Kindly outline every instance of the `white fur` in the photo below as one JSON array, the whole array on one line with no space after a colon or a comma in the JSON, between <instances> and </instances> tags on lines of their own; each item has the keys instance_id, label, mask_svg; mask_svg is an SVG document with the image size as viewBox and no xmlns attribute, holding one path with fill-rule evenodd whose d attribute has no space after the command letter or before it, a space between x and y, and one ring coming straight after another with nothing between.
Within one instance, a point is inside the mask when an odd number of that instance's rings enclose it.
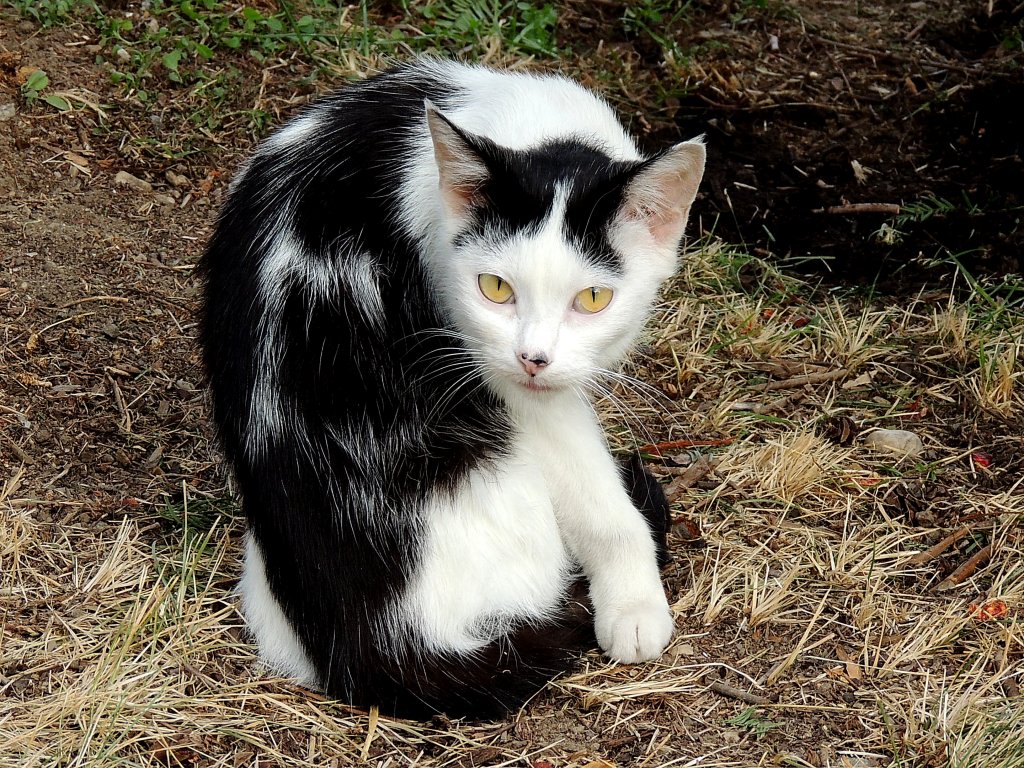
<instances>
[{"instance_id":1,"label":"white fur","mask_svg":"<svg viewBox=\"0 0 1024 768\"><path fill-rule=\"evenodd\" d=\"M570 392L547 393L543 399L517 402L516 413L524 435L523 448L533 455L545 474L561 536L588 578L595 615L595 630L600 647L612 658L627 664L658 657L672 636L673 621L658 573L653 539L644 519L637 511L625 491L591 405Z\"/></svg>"},{"instance_id":2,"label":"white fur","mask_svg":"<svg viewBox=\"0 0 1024 768\"><path fill-rule=\"evenodd\" d=\"M301 151L303 142L316 132L322 122L314 111L290 122L267 138L262 151Z\"/></svg>"},{"instance_id":3,"label":"white fur","mask_svg":"<svg viewBox=\"0 0 1024 768\"><path fill-rule=\"evenodd\" d=\"M503 635L517 621L541 620L552 615L564 597L574 563L578 561L589 581L599 645L612 659L629 664L659 656L671 637L673 621L659 576L651 533L625 492L590 404L571 392L548 393L543 400L519 402L514 414L521 429L513 455L498 467L474 471L454 497L440 496L424 511L429 524L423 557L402 607L417 637L432 650L470 652Z\"/></svg>"},{"instance_id":4,"label":"white fur","mask_svg":"<svg viewBox=\"0 0 1024 768\"><path fill-rule=\"evenodd\" d=\"M280 317L285 299L285 278L297 261L303 258L300 247L288 233L288 228L279 224L280 231L276 235L273 245L259 265L259 287L263 310L257 327L259 372L251 397L248 423L245 430L247 451L254 456L266 447L270 439L280 435L284 429L285 417L278 379L283 351L280 336Z\"/></svg>"},{"instance_id":5,"label":"white fur","mask_svg":"<svg viewBox=\"0 0 1024 768\"><path fill-rule=\"evenodd\" d=\"M498 243L472 243L449 252L444 272L434 278L445 307L455 325L467 338L490 384L505 402L514 402L527 397L532 403L538 394L524 388L530 380L517 359L521 353L543 353L550 362L536 378L536 383L552 388L581 390L588 386L600 369L617 366L641 329L661 282L675 270L675 254L657 253L653 247L632 252L623 275L588 262L562 235L563 206L557 201L548 219L534 236L521 235ZM613 289L611 305L597 314L576 312L572 305L578 292L594 285ZM481 271L500 275L516 293L515 302L496 304L485 298L476 285Z\"/></svg>"},{"instance_id":6,"label":"white fur","mask_svg":"<svg viewBox=\"0 0 1024 768\"><path fill-rule=\"evenodd\" d=\"M440 494L423 511L429 523L421 562L404 600L404 613L411 619L416 636L433 651L471 652L507 632L516 621L552 618L569 581L572 565L561 539L544 473L527 450L519 450L496 466L474 470L454 495Z\"/></svg>"},{"instance_id":7,"label":"white fur","mask_svg":"<svg viewBox=\"0 0 1024 768\"><path fill-rule=\"evenodd\" d=\"M251 632L259 647L261 660L270 668L283 675L294 678L303 685L316 688L319 683L318 676L300 641L270 590L266 578L263 558L259 547L252 536L247 536L243 573L238 588L242 603L242 608Z\"/></svg>"}]
</instances>

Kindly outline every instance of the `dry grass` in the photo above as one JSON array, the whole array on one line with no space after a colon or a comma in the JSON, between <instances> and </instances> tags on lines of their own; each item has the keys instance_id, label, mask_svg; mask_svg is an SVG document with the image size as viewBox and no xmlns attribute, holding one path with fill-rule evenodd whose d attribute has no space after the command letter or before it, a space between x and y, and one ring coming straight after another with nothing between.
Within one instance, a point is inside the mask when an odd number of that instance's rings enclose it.
<instances>
[{"instance_id":1,"label":"dry grass","mask_svg":"<svg viewBox=\"0 0 1024 768\"><path fill-rule=\"evenodd\" d=\"M38 518L42 489L29 487L16 465L0 494L0 603L4 608L0 646L0 766L107 765L233 766L248 765L527 765L542 757L557 766L587 766L603 758L621 765L952 765L976 767L1024 765L1021 719L1015 717L1024 653L1021 481L996 461L983 468L970 460L973 449L994 453L1015 435L994 430L990 445L948 446L947 412L1000 413L1023 406L1020 366L1021 317L993 332L970 302L886 307L836 297L818 305L800 285L767 270L757 287L744 289L735 281L735 255L718 242L690 254L653 330L649 357L639 358L633 370L649 387L625 387L605 410L618 444L724 438L717 447L673 450L651 466L667 477L680 474L698 450L713 459L713 469L673 499L681 523L699 521L700 542L677 541L667 578L674 591L679 633L661 661L634 667L608 667L596 655L508 722L491 724L407 723L347 709L260 673L232 597L241 530L229 504L184 489L182 503L153 513L122 515L99 532L90 524L53 525ZM921 434L929 452L917 461L870 453L849 436L836 438L827 425L840 414L862 425L902 425ZM987 545L992 555L951 589L936 589L962 562ZM961 524L972 531L943 554L922 561L919 554ZM947 375L904 378L907 360ZM981 350L994 348L993 367L973 363ZM976 607L1001 604L1006 613L987 619ZM810 373L817 383L788 387Z\"/></svg>"}]
</instances>

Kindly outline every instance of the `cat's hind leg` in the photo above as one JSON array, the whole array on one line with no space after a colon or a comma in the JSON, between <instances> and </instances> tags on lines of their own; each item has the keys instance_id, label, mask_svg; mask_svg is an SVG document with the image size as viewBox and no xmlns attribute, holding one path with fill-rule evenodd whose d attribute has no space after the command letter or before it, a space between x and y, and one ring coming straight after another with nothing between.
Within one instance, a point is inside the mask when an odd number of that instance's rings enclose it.
<instances>
[{"instance_id":1,"label":"cat's hind leg","mask_svg":"<svg viewBox=\"0 0 1024 768\"><path fill-rule=\"evenodd\" d=\"M311 688L319 688L319 678L300 640L271 591L267 578L264 560L260 547L253 534L247 535L243 570L238 589L249 631L259 646L261 660L274 672L294 679L299 683Z\"/></svg>"},{"instance_id":2,"label":"cat's hind leg","mask_svg":"<svg viewBox=\"0 0 1024 768\"><path fill-rule=\"evenodd\" d=\"M421 511L426 524L417 564L400 609L409 629L409 663L392 670L377 681L376 701L387 711L416 716L442 711L452 716L488 717L517 708L552 678L572 667L584 649L593 647L592 617L587 599L574 592L575 566L563 544L542 470L530 455L516 449L499 463L474 469L453 490L436 493Z\"/></svg>"}]
</instances>

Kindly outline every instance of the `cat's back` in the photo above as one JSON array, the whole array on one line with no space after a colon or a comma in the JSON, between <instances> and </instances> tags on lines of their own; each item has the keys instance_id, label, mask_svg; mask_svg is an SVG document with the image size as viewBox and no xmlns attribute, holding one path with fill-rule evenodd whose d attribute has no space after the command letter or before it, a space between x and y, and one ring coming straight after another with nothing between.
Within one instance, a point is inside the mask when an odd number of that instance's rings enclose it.
<instances>
[{"instance_id":1,"label":"cat's back","mask_svg":"<svg viewBox=\"0 0 1024 768\"><path fill-rule=\"evenodd\" d=\"M413 64L408 71L410 76L424 75L453 86L450 95L439 104L456 124L468 132L485 137L504 147L515 149L530 149L552 140L571 138L602 149L616 160L636 160L640 157L632 138L625 132L612 109L605 101L575 82L559 75L514 71L502 71L444 60L426 59Z\"/></svg>"},{"instance_id":2,"label":"cat's back","mask_svg":"<svg viewBox=\"0 0 1024 768\"><path fill-rule=\"evenodd\" d=\"M529 150L549 141L571 139L602 150L615 160L638 160L642 156L607 102L573 81L558 75L496 70L442 59L422 58L401 65L375 77L346 86L312 106L272 135L257 152L256 158L286 162L309 177L309 169L327 171L355 162L385 178L419 162L430 165L430 142L425 120L425 101L433 102L464 130L513 150Z\"/></svg>"}]
</instances>

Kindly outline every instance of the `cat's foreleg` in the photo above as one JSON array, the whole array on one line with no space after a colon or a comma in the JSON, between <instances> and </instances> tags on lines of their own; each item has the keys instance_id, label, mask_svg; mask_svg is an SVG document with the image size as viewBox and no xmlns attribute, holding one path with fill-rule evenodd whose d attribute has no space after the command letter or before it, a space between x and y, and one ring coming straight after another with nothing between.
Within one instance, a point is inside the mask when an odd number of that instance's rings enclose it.
<instances>
[{"instance_id":1,"label":"cat's foreleg","mask_svg":"<svg viewBox=\"0 0 1024 768\"><path fill-rule=\"evenodd\" d=\"M613 659L630 664L659 656L670 640L674 623L661 582L651 530L625 490L617 464L610 454L604 436L589 404L566 400L546 418L540 415L534 425L534 455L539 458L550 491L559 528L567 546L579 562L589 583L595 614L595 632L601 648Z\"/></svg>"}]
</instances>

